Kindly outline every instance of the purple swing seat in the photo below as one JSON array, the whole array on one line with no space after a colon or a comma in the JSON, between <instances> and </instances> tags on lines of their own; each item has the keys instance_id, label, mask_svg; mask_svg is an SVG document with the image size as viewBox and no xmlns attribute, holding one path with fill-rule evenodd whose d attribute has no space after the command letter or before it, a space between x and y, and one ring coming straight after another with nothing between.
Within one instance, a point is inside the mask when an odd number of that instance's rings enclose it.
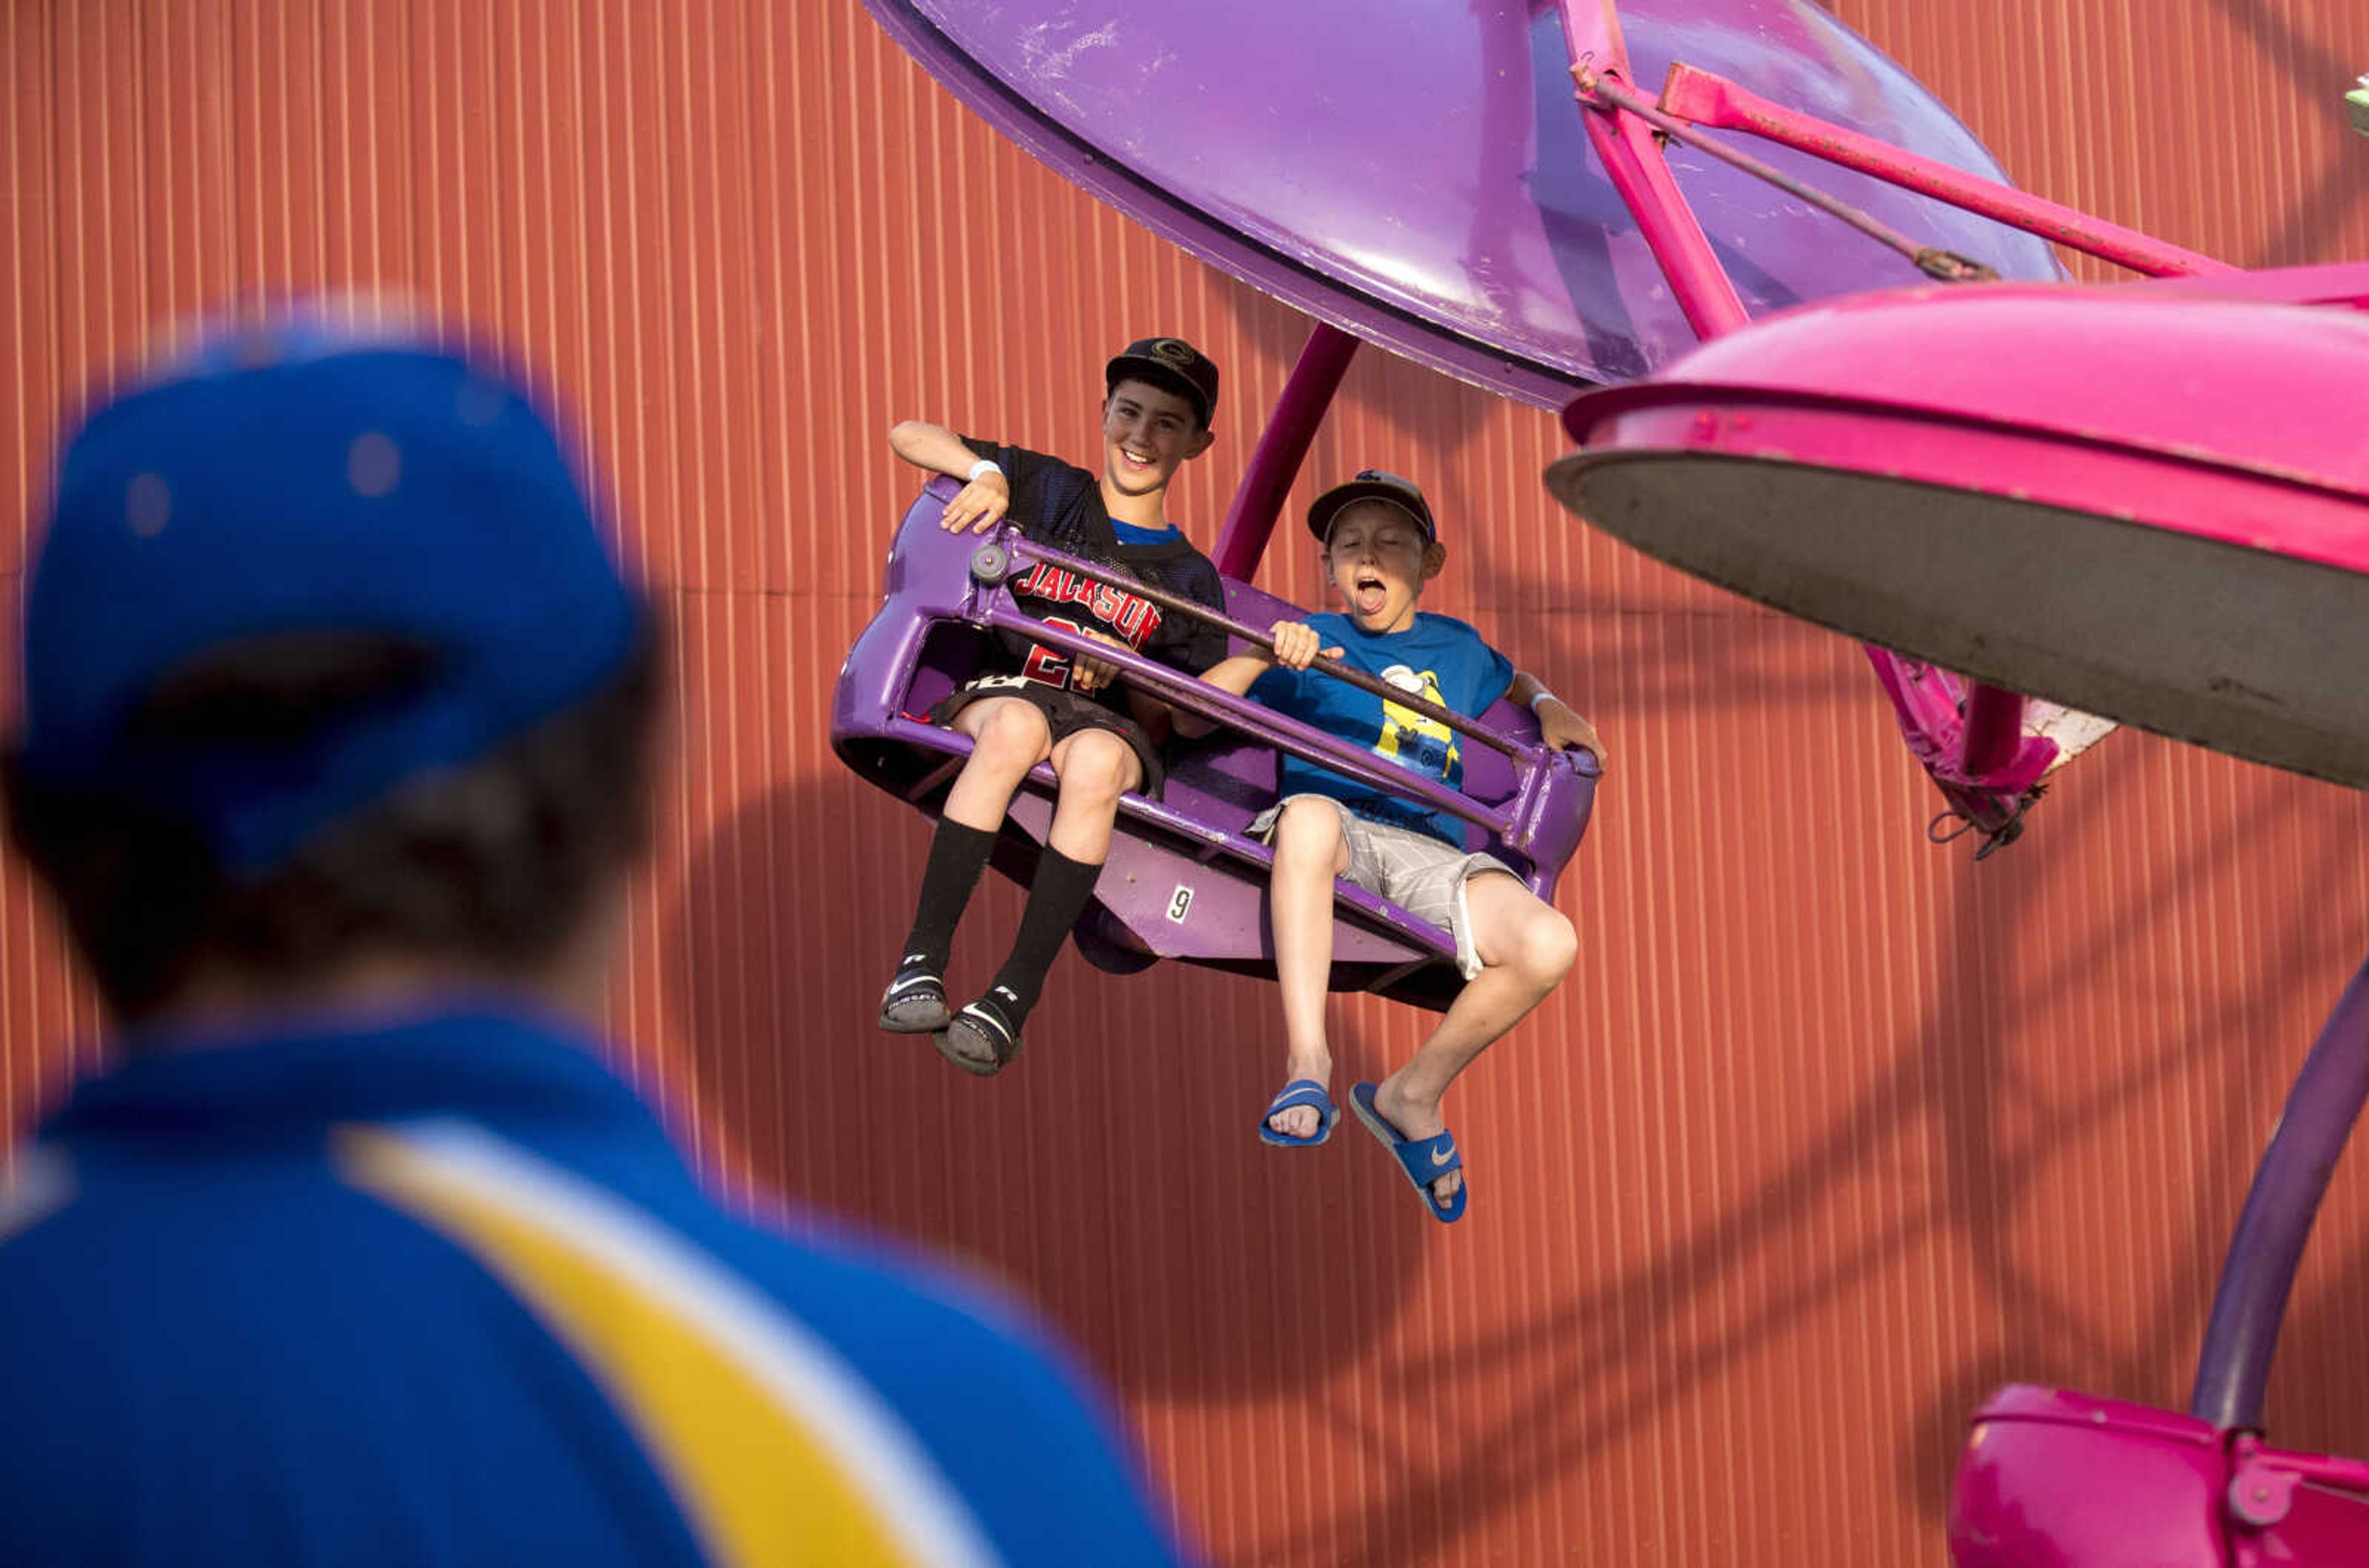
<instances>
[{"instance_id":1,"label":"purple swing seat","mask_svg":"<svg viewBox=\"0 0 2369 1568\"><path fill-rule=\"evenodd\" d=\"M1111 858L1074 939L1088 960L1111 972L1130 973L1164 958L1271 979L1275 965L1264 907L1272 851L1245 833L1254 817L1276 800L1278 745L1326 754L1413 798L1482 819L1468 826L1468 844L1501 858L1546 898L1586 830L1597 773L1592 756L1545 750L1528 711L1500 702L1481 721L1516 745L1514 756L1468 741L1461 795L1139 657L1095 647L1139 681L1226 726L1207 739L1172 744L1163 797L1124 796ZM968 738L926 721L927 709L972 673L990 621L1020 618L1006 589L973 577L973 559L988 538L944 532L938 520L958 486L933 478L906 514L889 560L884 605L852 647L833 690L833 749L860 775L935 818L972 744ZM1333 990L1369 990L1437 1011L1461 989L1451 935L1360 887L1337 883ZM1025 881L1050 828L1056 780L1041 763L1013 800L992 863L1011 878ZM1307 613L1243 583L1225 581L1229 616L1255 629ZM998 551L1061 559L1006 533L995 536ZM1031 623L1032 635L1060 647L1068 634Z\"/></svg>"}]
</instances>

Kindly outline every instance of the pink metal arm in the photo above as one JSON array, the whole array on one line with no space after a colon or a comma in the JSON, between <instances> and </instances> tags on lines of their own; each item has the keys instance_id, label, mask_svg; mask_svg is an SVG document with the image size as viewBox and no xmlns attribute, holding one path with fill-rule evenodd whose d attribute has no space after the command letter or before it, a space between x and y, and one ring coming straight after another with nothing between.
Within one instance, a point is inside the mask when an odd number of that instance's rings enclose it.
<instances>
[{"instance_id":1,"label":"pink metal arm","mask_svg":"<svg viewBox=\"0 0 2369 1568\"><path fill-rule=\"evenodd\" d=\"M1748 324L1749 315L1677 185L1647 121L1595 91L1600 78L1624 84L1629 67L1613 0L1559 0L1570 61L1591 143L1655 257L1696 336L1707 340ZM1978 683L1972 690L1964 720L1938 687L1918 691L1910 663L1872 647L1868 650L1919 758L1939 780L2005 798L1963 801L1979 828L1994 834L2013 823L2014 800L2046 761L2022 743L2022 697Z\"/></svg>"},{"instance_id":2,"label":"pink metal arm","mask_svg":"<svg viewBox=\"0 0 2369 1568\"><path fill-rule=\"evenodd\" d=\"M1680 63L1670 67L1659 104L1665 112L1701 125L1749 132L2149 275L2180 276L2237 271L2231 265L2012 189L1770 102L1712 73Z\"/></svg>"},{"instance_id":3,"label":"pink metal arm","mask_svg":"<svg viewBox=\"0 0 2369 1568\"><path fill-rule=\"evenodd\" d=\"M1592 63L1599 69L1616 71L1625 75L1630 68L1615 0L1552 0L1561 13L1569 59L1575 72L1583 64Z\"/></svg>"},{"instance_id":4,"label":"pink metal arm","mask_svg":"<svg viewBox=\"0 0 2369 1568\"><path fill-rule=\"evenodd\" d=\"M2021 730L2024 699L2019 694L1980 682L1973 682L1968 696L1961 765L1971 783L1997 776L2016 763L2026 740Z\"/></svg>"},{"instance_id":5,"label":"pink metal arm","mask_svg":"<svg viewBox=\"0 0 2369 1568\"><path fill-rule=\"evenodd\" d=\"M1570 64L1584 107L1587 132L1615 187L1629 208L1695 333L1704 340L1745 325L1749 315L1677 184L1649 126L1636 117L1592 96L1597 77L1626 80L1629 68L1613 0L1559 0Z\"/></svg>"},{"instance_id":6,"label":"pink metal arm","mask_svg":"<svg viewBox=\"0 0 2369 1568\"><path fill-rule=\"evenodd\" d=\"M1634 116L1618 109L1586 115L1586 131L1613 183L1637 221L1642 234L1671 283L1676 299L1698 337L1706 340L1747 325L1749 317L1733 284L1716 258L1691 210L1677 192L1674 177L1649 127Z\"/></svg>"},{"instance_id":7,"label":"pink metal arm","mask_svg":"<svg viewBox=\"0 0 2369 1568\"><path fill-rule=\"evenodd\" d=\"M1872 668L1895 709L1913 753L1940 784L2003 797L1997 805L2001 821L2011 813L2016 797L2040 780L2058 753L2054 742L2020 733L2024 699L2015 692L1962 678L1872 645L1864 645Z\"/></svg>"}]
</instances>

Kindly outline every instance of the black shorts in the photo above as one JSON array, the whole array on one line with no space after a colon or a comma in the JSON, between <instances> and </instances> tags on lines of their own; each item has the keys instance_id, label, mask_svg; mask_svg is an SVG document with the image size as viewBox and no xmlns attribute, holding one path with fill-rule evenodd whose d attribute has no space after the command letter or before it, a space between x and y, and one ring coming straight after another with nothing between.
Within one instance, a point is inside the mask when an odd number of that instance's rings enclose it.
<instances>
[{"instance_id":1,"label":"black shorts","mask_svg":"<svg viewBox=\"0 0 2369 1568\"><path fill-rule=\"evenodd\" d=\"M1083 729L1102 729L1116 735L1135 751L1143 773L1136 792L1156 800L1164 784L1164 768L1148 733L1129 715L1064 688L1014 674L977 677L936 702L926 715L932 723L947 727L961 711L978 701L999 697L1014 697L1028 702L1044 715L1054 744Z\"/></svg>"}]
</instances>

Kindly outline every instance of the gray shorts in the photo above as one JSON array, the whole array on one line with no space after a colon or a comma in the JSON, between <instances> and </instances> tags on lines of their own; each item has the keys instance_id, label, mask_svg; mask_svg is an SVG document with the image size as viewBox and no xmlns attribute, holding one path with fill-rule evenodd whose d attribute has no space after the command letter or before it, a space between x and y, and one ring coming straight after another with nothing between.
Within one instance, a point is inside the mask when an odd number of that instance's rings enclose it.
<instances>
[{"instance_id":1,"label":"gray shorts","mask_svg":"<svg viewBox=\"0 0 2369 1568\"><path fill-rule=\"evenodd\" d=\"M1424 832L1359 818L1345 803L1322 794L1307 793L1286 797L1253 819L1248 832L1262 841L1268 841L1284 807L1299 799L1322 800L1333 807L1341 820L1347 856L1346 880L1404 909L1411 915L1450 932L1455 941L1459 970L1468 981L1482 969L1472 934L1465 886L1473 876L1494 872L1515 876L1513 869L1493 855L1463 850Z\"/></svg>"}]
</instances>

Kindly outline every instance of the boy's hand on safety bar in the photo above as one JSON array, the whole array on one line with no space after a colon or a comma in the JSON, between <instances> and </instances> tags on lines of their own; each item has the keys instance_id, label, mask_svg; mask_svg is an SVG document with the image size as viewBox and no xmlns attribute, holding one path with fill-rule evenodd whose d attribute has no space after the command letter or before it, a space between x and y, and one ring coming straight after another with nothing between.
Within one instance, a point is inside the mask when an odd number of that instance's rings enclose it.
<instances>
[{"instance_id":1,"label":"boy's hand on safety bar","mask_svg":"<svg viewBox=\"0 0 2369 1568\"><path fill-rule=\"evenodd\" d=\"M1600 738L1590 723L1559 699L1549 696L1539 701L1537 711L1543 743L1555 750L1584 749L1596 757L1600 769L1606 761L1606 750Z\"/></svg>"},{"instance_id":2,"label":"boy's hand on safety bar","mask_svg":"<svg viewBox=\"0 0 2369 1568\"><path fill-rule=\"evenodd\" d=\"M999 471L990 471L967 483L944 510L940 525L944 531L958 532L967 528L974 532L987 532L1001 521L1008 509L1011 493L1008 479Z\"/></svg>"},{"instance_id":3,"label":"boy's hand on safety bar","mask_svg":"<svg viewBox=\"0 0 2369 1568\"><path fill-rule=\"evenodd\" d=\"M1269 635L1275 645L1272 653L1273 661L1285 668L1296 670L1306 670L1318 655L1337 658L1343 655L1343 647L1322 647L1321 636L1312 626L1301 622L1277 622L1270 628Z\"/></svg>"}]
</instances>

